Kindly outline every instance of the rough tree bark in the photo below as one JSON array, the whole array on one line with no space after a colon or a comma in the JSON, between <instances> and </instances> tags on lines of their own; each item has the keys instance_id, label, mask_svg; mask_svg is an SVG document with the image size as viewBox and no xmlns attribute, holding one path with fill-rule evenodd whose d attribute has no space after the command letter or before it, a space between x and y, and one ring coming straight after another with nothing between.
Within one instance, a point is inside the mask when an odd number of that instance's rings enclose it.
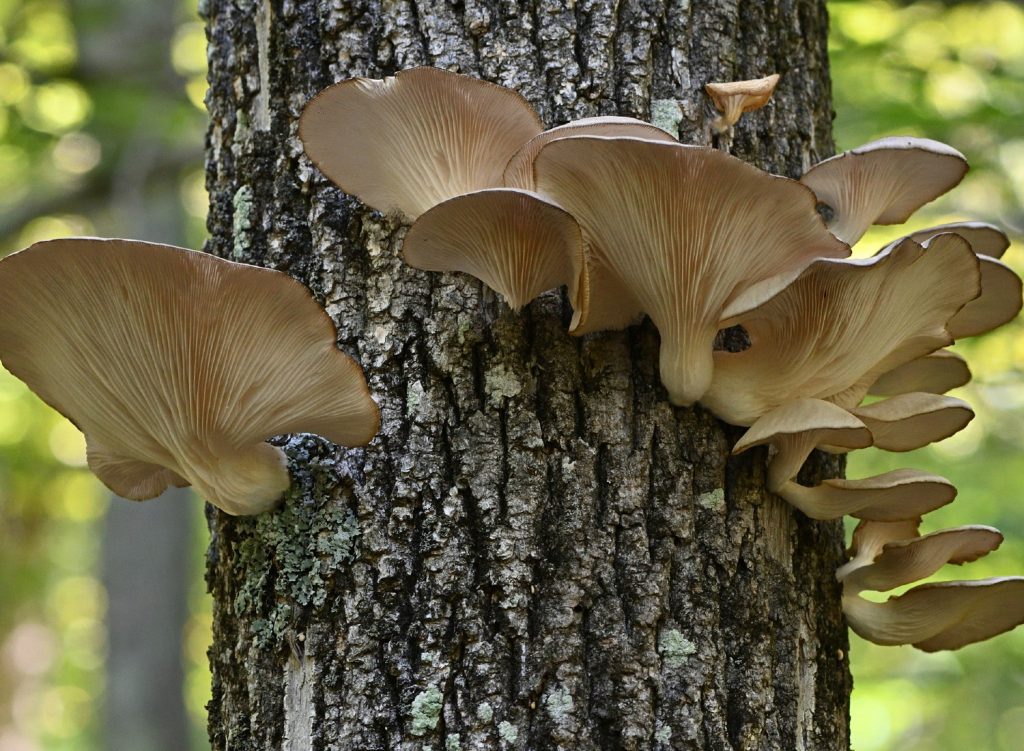
<instances>
[{"instance_id":1,"label":"rough tree bark","mask_svg":"<svg viewBox=\"0 0 1024 751\"><path fill-rule=\"evenodd\" d=\"M521 91L550 124L597 114L633 115L676 129L685 143L708 143L712 112L702 84L781 72L783 82L771 107L741 121L730 150L775 172L792 175L832 151L825 11L821 0L704 0L576 0L210 0L201 5L209 30L211 128L208 141L211 252L285 270L310 286L339 325L339 345L361 362L384 415L381 434L367 450L341 450L309 435L279 439L291 458L294 486L280 511L245 520L210 511L209 587L215 599L214 690L209 727L214 749L844 749L848 747L847 637L833 575L843 547L840 523L812 523L763 491L764 454L727 455L738 433L700 409L671 409L657 378L657 332L648 324L578 340L566 334L569 311L563 298L550 292L517 315L467 276L426 274L403 266L398 253L404 231L333 187L303 157L295 126L303 104L323 86L353 75L381 76L426 63L476 75ZM835 463L815 466L817 474L842 471Z\"/></svg>"}]
</instances>

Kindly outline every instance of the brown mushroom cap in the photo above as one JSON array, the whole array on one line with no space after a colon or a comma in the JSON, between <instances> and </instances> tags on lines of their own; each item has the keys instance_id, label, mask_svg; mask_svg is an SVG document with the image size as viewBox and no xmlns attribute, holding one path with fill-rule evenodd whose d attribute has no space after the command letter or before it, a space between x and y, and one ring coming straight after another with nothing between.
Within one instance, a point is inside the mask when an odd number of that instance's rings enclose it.
<instances>
[{"instance_id":1,"label":"brown mushroom cap","mask_svg":"<svg viewBox=\"0 0 1024 751\"><path fill-rule=\"evenodd\" d=\"M825 160L811 167L801 178L801 182L811 188L820 201L833 211L828 226L836 236L851 245L855 244L871 224L897 224L906 221L917 209L953 188L961 181L968 169L965 157L950 146L933 140L907 137L890 137L869 143Z\"/></svg>"},{"instance_id":2,"label":"brown mushroom cap","mask_svg":"<svg viewBox=\"0 0 1024 751\"><path fill-rule=\"evenodd\" d=\"M915 518L954 501L957 490L948 480L939 476L913 469L900 469L872 477L857 480L829 479L814 487L806 487L793 482L786 483L778 492L779 496L814 519L834 519L846 515L874 521L897 521Z\"/></svg>"},{"instance_id":3,"label":"brown mushroom cap","mask_svg":"<svg viewBox=\"0 0 1024 751\"><path fill-rule=\"evenodd\" d=\"M910 233L908 237L923 245L936 236L945 233L951 233L959 235L968 241L975 253L995 258L1001 258L1009 246L1009 238L1001 229L994 225L982 222L957 222L932 227Z\"/></svg>"},{"instance_id":4,"label":"brown mushroom cap","mask_svg":"<svg viewBox=\"0 0 1024 751\"><path fill-rule=\"evenodd\" d=\"M713 343L725 310L732 309L748 289L773 278L778 280L775 291L816 257L845 257L850 251L827 232L814 209L814 197L795 181L774 177L728 155L707 148L634 139L585 136L554 140L543 147L534 162L538 191L562 206L579 221L593 261L602 271L592 275L590 312L574 333L593 332L589 317L600 322L629 320L639 308L650 316L661 334L660 375L674 404L689 405L701 397L711 380ZM629 291L631 299L624 302L601 287L606 280ZM771 294L761 286L759 296Z\"/></svg>"},{"instance_id":5,"label":"brown mushroom cap","mask_svg":"<svg viewBox=\"0 0 1024 751\"><path fill-rule=\"evenodd\" d=\"M909 451L944 439L963 429L974 418L974 412L967 403L957 398L926 393L909 393L864 406L854 408L850 411L863 421L870 431L876 447L890 451Z\"/></svg>"},{"instance_id":6,"label":"brown mushroom cap","mask_svg":"<svg viewBox=\"0 0 1024 751\"><path fill-rule=\"evenodd\" d=\"M400 214L411 221L431 207L457 195L502 185L503 168L519 148L543 130L539 117L522 96L510 89L436 68L422 67L402 71L385 79L354 78L329 86L306 105L299 122L299 135L309 158L337 185L382 212Z\"/></svg>"},{"instance_id":7,"label":"brown mushroom cap","mask_svg":"<svg viewBox=\"0 0 1024 751\"><path fill-rule=\"evenodd\" d=\"M856 595L843 598L843 608L851 628L861 637L878 644L887 645L910 644L926 652L954 649L998 635L1024 623L1024 577L1007 577L984 580L931 583L916 587L883 603L872 602Z\"/></svg>"},{"instance_id":8,"label":"brown mushroom cap","mask_svg":"<svg viewBox=\"0 0 1024 751\"><path fill-rule=\"evenodd\" d=\"M769 465L767 488L777 493L796 476L810 452L819 445L825 443L849 449L863 448L871 445L871 434L863 422L846 410L831 403L815 399L800 399L785 404L769 412L757 420L735 445L732 454L738 454L755 446L768 444L775 447L776 452Z\"/></svg>"},{"instance_id":9,"label":"brown mushroom cap","mask_svg":"<svg viewBox=\"0 0 1024 751\"><path fill-rule=\"evenodd\" d=\"M715 129L720 132L735 124L744 113L761 108L771 99L780 77L778 73L765 77L751 80L728 82L716 82L705 84L705 90L723 116L714 124Z\"/></svg>"},{"instance_id":10,"label":"brown mushroom cap","mask_svg":"<svg viewBox=\"0 0 1024 751\"><path fill-rule=\"evenodd\" d=\"M947 563L958 565L976 560L999 547L1003 540L1002 533L991 527L976 525L943 530L928 535L885 543L873 560L853 569L848 569L840 578L844 585L844 596L852 595L864 590L885 591L931 576Z\"/></svg>"},{"instance_id":11,"label":"brown mushroom cap","mask_svg":"<svg viewBox=\"0 0 1024 751\"><path fill-rule=\"evenodd\" d=\"M582 118L545 131L534 137L520 148L509 161L504 171L505 186L530 190L534 189L533 165L537 155L547 143L562 138L587 135L609 137L628 137L667 142L677 143L678 139L652 124L634 118L613 116Z\"/></svg>"},{"instance_id":12,"label":"brown mushroom cap","mask_svg":"<svg viewBox=\"0 0 1024 751\"><path fill-rule=\"evenodd\" d=\"M745 327L752 345L743 352L714 352L714 381L701 401L722 420L744 426L777 406L801 397L830 400L848 409L857 406L881 374L952 342L944 324L979 291L978 258L962 238L947 233L936 238L927 251L908 239L879 256L848 261L820 260L808 268L799 279L759 308L723 323Z\"/></svg>"},{"instance_id":13,"label":"brown mushroom cap","mask_svg":"<svg viewBox=\"0 0 1024 751\"><path fill-rule=\"evenodd\" d=\"M587 275L581 233L576 221L566 212L537 194L525 190L489 189L452 198L430 209L416 221L405 237L403 255L411 266L430 271L459 271L471 274L504 296L512 308L518 309L546 290L566 285L576 314L574 320L585 314L588 294Z\"/></svg>"},{"instance_id":14,"label":"brown mushroom cap","mask_svg":"<svg viewBox=\"0 0 1024 751\"><path fill-rule=\"evenodd\" d=\"M952 336L957 339L984 334L1007 323L1015 318L1022 308L1022 281L1012 269L1000 261L986 256L979 256L981 275L981 291L977 298L970 301L955 315L947 322L947 328ZM938 240L934 239L929 242L929 247Z\"/></svg>"},{"instance_id":15,"label":"brown mushroom cap","mask_svg":"<svg viewBox=\"0 0 1024 751\"><path fill-rule=\"evenodd\" d=\"M276 435L303 431L316 433L345 446L367 444L379 428L379 414L357 364L336 348L335 326L305 287L281 272L238 264L191 250L133 241L75 238L38 243L0 261L0 348L3 365L85 433L90 467L115 493L139 500L157 495L170 484L191 484L209 501L231 514L257 513L276 504L289 483L284 453L262 441Z\"/></svg>"},{"instance_id":16,"label":"brown mushroom cap","mask_svg":"<svg viewBox=\"0 0 1024 751\"><path fill-rule=\"evenodd\" d=\"M878 396L894 396L915 392L923 392L941 394L964 385L970 381L972 374L964 358L957 354L948 350L938 350L899 366L881 375L869 389L868 394Z\"/></svg>"}]
</instances>

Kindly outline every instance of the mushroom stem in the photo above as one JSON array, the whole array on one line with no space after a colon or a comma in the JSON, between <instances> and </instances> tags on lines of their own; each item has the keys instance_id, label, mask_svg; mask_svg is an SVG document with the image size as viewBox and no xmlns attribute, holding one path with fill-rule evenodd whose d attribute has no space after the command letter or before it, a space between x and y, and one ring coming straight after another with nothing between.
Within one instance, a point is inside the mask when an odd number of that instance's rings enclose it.
<instances>
[{"instance_id":1,"label":"mushroom stem","mask_svg":"<svg viewBox=\"0 0 1024 751\"><path fill-rule=\"evenodd\" d=\"M260 513L274 508L290 485L286 456L281 449L266 443L260 443L245 452L222 455L195 455L182 473L199 495L227 513L233 515L248 515Z\"/></svg>"}]
</instances>

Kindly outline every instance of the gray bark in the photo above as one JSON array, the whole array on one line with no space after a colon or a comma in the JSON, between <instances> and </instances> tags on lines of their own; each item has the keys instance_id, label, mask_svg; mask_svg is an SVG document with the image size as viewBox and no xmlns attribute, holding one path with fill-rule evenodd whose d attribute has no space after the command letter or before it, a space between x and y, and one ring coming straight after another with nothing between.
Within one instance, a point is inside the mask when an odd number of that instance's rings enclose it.
<instances>
[{"instance_id":1,"label":"gray bark","mask_svg":"<svg viewBox=\"0 0 1024 751\"><path fill-rule=\"evenodd\" d=\"M789 176L832 151L825 10L818 0L752 2L661 0L388 1L211 0L203 5L210 34L209 250L223 256L285 270L310 286L339 325L339 345L361 362L384 417L381 434L366 450L342 450L312 436L283 437L295 483L280 511L247 520L212 511L208 583L215 600L214 689L209 728L214 749L844 749L848 747L847 637L833 575L843 548L840 523L812 523L763 490L764 453L728 457L738 432L701 409L672 409L657 378L657 333L650 324L576 340L565 332L570 312L563 298L550 292L516 315L468 276L425 274L400 263L402 230L331 185L303 157L295 126L302 106L319 88L352 75L382 76L421 63L454 68L523 92L551 125L582 116L619 113L676 125L683 141L708 144L713 111L702 92L704 82L783 73L773 105L742 120L730 145L735 154ZM819 460L810 473L838 475L842 467Z\"/></svg>"}]
</instances>

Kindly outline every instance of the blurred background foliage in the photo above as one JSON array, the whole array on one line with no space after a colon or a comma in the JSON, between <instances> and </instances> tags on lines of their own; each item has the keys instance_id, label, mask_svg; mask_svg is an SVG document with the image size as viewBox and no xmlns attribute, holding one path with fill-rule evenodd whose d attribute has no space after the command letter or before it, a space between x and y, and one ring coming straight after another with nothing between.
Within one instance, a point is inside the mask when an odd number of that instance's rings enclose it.
<instances>
[{"instance_id":1,"label":"blurred background foliage","mask_svg":"<svg viewBox=\"0 0 1024 751\"><path fill-rule=\"evenodd\" d=\"M78 234L129 236L202 247L206 206L202 166L205 37L190 0L0 0L0 255L48 237ZM182 545L184 565L155 570L166 582L177 576L184 603L180 622L171 623L170 647L185 673L164 687L167 705L178 701L187 709L189 742L194 749L204 748L204 705L209 693L205 652L209 639L210 607L200 575L206 535L200 503L166 500L140 508L114 500L84 468L84 441L75 429L32 396L21 383L0 370L0 751L116 749L103 701L116 695L106 673L113 649L105 616L118 611L107 595L125 589L115 581L121 566L104 566L103 540L111 509L125 508L139 516L161 503L179 508L192 542ZM963 218L995 222L1008 229L1015 243L1004 260L1024 272L1024 129L1024 9L1010 2L898 3L877 0L830 3L836 141L841 150L884 135L908 134L945 140L967 154L973 169L958 189L918 213L906 227L874 229L856 248L864 256L908 230ZM885 749L1018 751L1024 737L1024 628L959 652L927 655L908 648L881 648L853 638L853 746L860 751ZM926 517L926 531L962 524L992 524L1008 537L997 554L939 578L973 578L1024 573L1024 324L1018 321L993 334L958 345L976 376L962 392L979 415L965 431L939 445L901 456L866 449L851 456L848 474L859 478L904 465L944 473L960 488L959 501ZM134 741L133 751L163 747L154 742ZM149 525L156 540L164 533L163 523Z\"/></svg>"}]
</instances>

